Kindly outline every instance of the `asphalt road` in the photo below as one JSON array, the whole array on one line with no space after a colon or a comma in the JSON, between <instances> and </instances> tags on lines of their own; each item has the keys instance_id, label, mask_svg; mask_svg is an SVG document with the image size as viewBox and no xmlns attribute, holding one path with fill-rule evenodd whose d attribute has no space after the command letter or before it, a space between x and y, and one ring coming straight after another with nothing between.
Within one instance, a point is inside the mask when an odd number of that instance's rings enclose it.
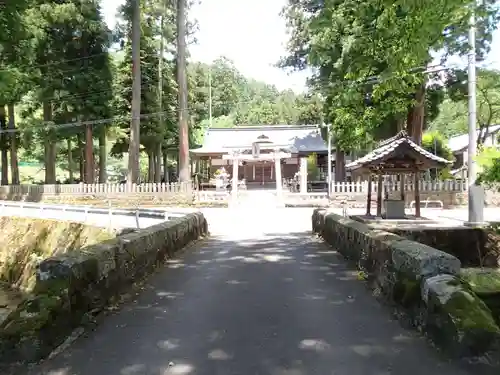
<instances>
[{"instance_id":1,"label":"asphalt road","mask_svg":"<svg viewBox=\"0 0 500 375\"><path fill-rule=\"evenodd\" d=\"M228 210L208 211L207 216L220 222L212 227L213 237L195 245L152 277L136 299L105 319L94 331L79 339L64 352L30 371L30 375L247 375L464 375L480 373L443 360L427 342L391 319L388 310L378 303L340 256L310 234L310 210L260 210L245 213Z\"/></svg>"}]
</instances>

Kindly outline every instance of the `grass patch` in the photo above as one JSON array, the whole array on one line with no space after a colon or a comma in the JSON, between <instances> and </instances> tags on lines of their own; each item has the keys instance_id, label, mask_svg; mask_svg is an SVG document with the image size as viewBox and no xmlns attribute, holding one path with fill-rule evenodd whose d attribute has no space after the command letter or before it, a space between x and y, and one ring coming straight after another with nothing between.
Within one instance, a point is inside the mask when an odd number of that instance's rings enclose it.
<instances>
[{"instance_id":1,"label":"grass patch","mask_svg":"<svg viewBox=\"0 0 500 375\"><path fill-rule=\"evenodd\" d=\"M55 220L47 220L27 218L0 217L0 281L16 289L30 292L34 286L36 266L43 260L53 255L71 251L115 237L114 233L109 232L102 228L93 227L79 223L64 222Z\"/></svg>"},{"instance_id":2,"label":"grass patch","mask_svg":"<svg viewBox=\"0 0 500 375\"><path fill-rule=\"evenodd\" d=\"M477 268L462 268L460 274L461 278L468 283L474 292L478 294L485 294L500 293L500 269L484 268L485 269Z\"/></svg>"},{"instance_id":3,"label":"grass patch","mask_svg":"<svg viewBox=\"0 0 500 375\"><path fill-rule=\"evenodd\" d=\"M172 194L171 196L143 195L128 195L109 197L103 197L90 195L86 196L48 196L44 197L43 202L49 204L60 204L83 205L102 207L125 208L136 208L140 207L147 208L166 208L164 207L189 208L218 207L227 207L229 203L220 201L208 202L200 202L196 203L182 194Z\"/></svg>"}]
</instances>

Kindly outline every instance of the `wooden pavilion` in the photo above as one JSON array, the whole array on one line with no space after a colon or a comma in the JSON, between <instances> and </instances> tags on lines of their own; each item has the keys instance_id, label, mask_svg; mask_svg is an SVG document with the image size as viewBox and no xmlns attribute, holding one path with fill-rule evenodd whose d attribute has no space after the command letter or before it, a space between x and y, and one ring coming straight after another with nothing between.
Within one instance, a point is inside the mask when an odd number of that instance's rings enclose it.
<instances>
[{"instance_id":1,"label":"wooden pavilion","mask_svg":"<svg viewBox=\"0 0 500 375\"><path fill-rule=\"evenodd\" d=\"M377 197L377 217L382 217L382 207L383 177L386 175L400 175L400 199L390 199L386 197L384 202L385 206L385 218L390 219L405 218L405 176L409 174L413 175L414 181L415 217L420 218L420 204L419 173L434 168L442 168L453 163L452 162L431 153L424 149L413 141L405 131L401 131L395 136L380 143L378 147L368 154L346 165L346 169L368 174L367 210L366 215L371 217L372 176L378 176Z\"/></svg>"}]
</instances>

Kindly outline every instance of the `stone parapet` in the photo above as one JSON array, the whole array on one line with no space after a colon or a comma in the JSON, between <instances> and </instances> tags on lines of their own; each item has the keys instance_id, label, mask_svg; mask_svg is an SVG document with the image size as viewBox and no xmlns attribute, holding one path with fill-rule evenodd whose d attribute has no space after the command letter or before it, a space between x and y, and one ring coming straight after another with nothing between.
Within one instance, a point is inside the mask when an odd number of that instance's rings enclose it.
<instances>
[{"instance_id":1,"label":"stone parapet","mask_svg":"<svg viewBox=\"0 0 500 375\"><path fill-rule=\"evenodd\" d=\"M7 317L0 327L0 359L34 361L46 356L52 350L63 342L73 329L80 324L87 313L101 309L115 296L165 260L187 245L208 233L207 221L202 213L193 213L146 228L120 235L112 239L64 254L51 257L44 260L39 264L33 296L29 298Z\"/></svg>"},{"instance_id":2,"label":"stone parapet","mask_svg":"<svg viewBox=\"0 0 500 375\"><path fill-rule=\"evenodd\" d=\"M459 259L452 255L431 247L379 229L374 229L363 223L330 212L326 209L316 209L312 216L312 229L345 257L355 262L360 270L364 273L373 288L405 310L414 324L421 327L446 348L458 355L476 355L489 349L500 336L500 329L493 319L491 311L473 291L467 283L460 279L461 264Z\"/></svg>"}]
</instances>

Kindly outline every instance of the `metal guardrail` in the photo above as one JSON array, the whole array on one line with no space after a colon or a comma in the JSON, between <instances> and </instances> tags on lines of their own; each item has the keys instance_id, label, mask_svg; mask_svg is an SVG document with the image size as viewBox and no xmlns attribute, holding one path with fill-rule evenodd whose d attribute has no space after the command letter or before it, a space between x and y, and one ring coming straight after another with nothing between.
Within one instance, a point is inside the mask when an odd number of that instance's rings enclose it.
<instances>
[{"instance_id":1,"label":"metal guardrail","mask_svg":"<svg viewBox=\"0 0 500 375\"><path fill-rule=\"evenodd\" d=\"M110 228L112 226L113 216L120 216L135 217L137 228L140 228L139 218L157 218L166 221L185 216L187 213L178 212L174 212L166 210L142 208L132 209L105 207L88 206L66 205L35 203L29 202L5 201L0 201L0 216L3 216L5 208L33 209L41 211L55 211L81 213L84 215L84 222L88 222L88 216L94 214L109 215Z\"/></svg>"},{"instance_id":2,"label":"metal guardrail","mask_svg":"<svg viewBox=\"0 0 500 375\"><path fill-rule=\"evenodd\" d=\"M419 202L421 203L420 204L421 208L431 208L443 209L444 207L444 205L442 201L440 200L424 200ZM410 208L413 209L415 208L416 204L416 202L415 201L411 201L410 204ZM437 206L438 207L427 207L430 205L429 204Z\"/></svg>"}]
</instances>

